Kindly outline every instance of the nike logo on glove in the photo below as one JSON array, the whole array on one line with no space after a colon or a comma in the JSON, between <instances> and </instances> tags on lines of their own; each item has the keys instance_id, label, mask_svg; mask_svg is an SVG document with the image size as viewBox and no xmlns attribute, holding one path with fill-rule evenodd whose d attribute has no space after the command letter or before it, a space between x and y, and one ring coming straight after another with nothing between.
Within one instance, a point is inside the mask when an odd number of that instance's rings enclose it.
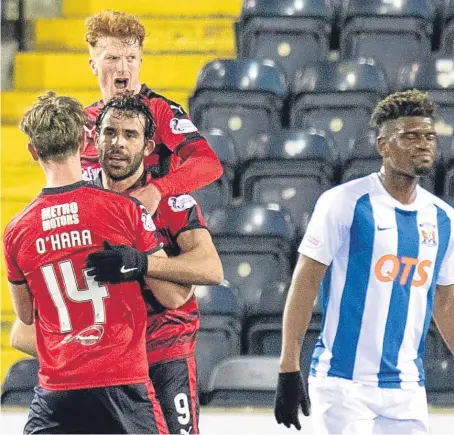
<instances>
[{"instance_id":1,"label":"nike logo on glove","mask_svg":"<svg viewBox=\"0 0 454 435\"><path fill-rule=\"evenodd\" d=\"M123 265L121 269L120 268L120 272L124 274L125 273L130 272L136 270L138 270L137 266L136 268L132 268L126 269L124 265Z\"/></svg>"}]
</instances>

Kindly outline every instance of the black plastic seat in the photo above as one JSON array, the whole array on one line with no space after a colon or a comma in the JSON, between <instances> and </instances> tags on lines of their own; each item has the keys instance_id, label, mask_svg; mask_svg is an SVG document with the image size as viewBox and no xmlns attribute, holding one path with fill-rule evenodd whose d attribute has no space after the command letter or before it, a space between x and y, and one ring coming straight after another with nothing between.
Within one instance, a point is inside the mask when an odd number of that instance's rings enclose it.
<instances>
[{"instance_id":1,"label":"black plastic seat","mask_svg":"<svg viewBox=\"0 0 454 435\"><path fill-rule=\"evenodd\" d=\"M215 210L209 217L208 225L222 262L226 279L239 289L240 297L244 303L247 314L253 311L256 303L262 293L272 284L278 282L287 282L290 277L290 265L289 261L293 239L293 228L290 217L281 211L269 209L262 205L249 204L241 206Z\"/></svg>"},{"instance_id":2,"label":"black plastic seat","mask_svg":"<svg viewBox=\"0 0 454 435\"><path fill-rule=\"evenodd\" d=\"M338 163L338 154L334 143L324 135L313 131L305 131L297 129L290 129L264 135L260 135L249 143L248 148L249 159L243 168L240 180L240 190L245 201L266 204L275 204L289 212L300 234L303 233L317 200L322 193L333 185L334 175L334 170Z\"/></svg>"},{"instance_id":3,"label":"black plastic seat","mask_svg":"<svg viewBox=\"0 0 454 435\"><path fill-rule=\"evenodd\" d=\"M435 16L435 8L430 0L404 0L397 2L386 0L349 0L344 9L341 36L341 59L352 59L362 56L372 57L384 67L390 87L395 90L398 73L400 67L428 56L431 51L432 23Z\"/></svg>"},{"instance_id":4,"label":"black plastic seat","mask_svg":"<svg viewBox=\"0 0 454 435\"><path fill-rule=\"evenodd\" d=\"M272 406L274 399L279 370L279 357L268 357L240 356L225 360L216 366L211 376L208 389L209 393L208 405L212 406L229 407L260 406Z\"/></svg>"},{"instance_id":5,"label":"black plastic seat","mask_svg":"<svg viewBox=\"0 0 454 435\"><path fill-rule=\"evenodd\" d=\"M290 110L290 126L306 129L312 128L329 133L333 138L338 146L341 162L344 161L354 143L355 139L367 133L369 120L375 105L380 100L387 94L388 88L383 70L371 59L360 59L355 61L343 62L325 61L300 71L297 75L294 84Z\"/></svg>"},{"instance_id":6,"label":"black plastic seat","mask_svg":"<svg viewBox=\"0 0 454 435\"><path fill-rule=\"evenodd\" d=\"M450 0L446 8L446 12L445 16L446 18L445 25L443 30L442 39L442 52L447 56L454 56L454 0Z\"/></svg>"},{"instance_id":7,"label":"black plastic seat","mask_svg":"<svg viewBox=\"0 0 454 435\"><path fill-rule=\"evenodd\" d=\"M6 375L2 390L1 399L1 405L26 407L30 406L34 396L34 389L38 382L38 375L39 365L37 359L25 359L14 363L9 369Z\"/></svg>"},{"instance_id":8,"label":"black plastic seat","mask_svg":"<svg viewBox=\"0 0 454 435\"><path fill-rule=\"evenodd\" d=\"M199 74L194 95L189 99L190 112L195 124L202 130L217 128L228 134L234 142L238 158L242 161L244 144L253 136L261 132L266 132L281 128L281 112L287 92L287 86L285 75L270 61L244 60L216 60L205 65Z\"/></svg>"},{"instance_id":9,"label":"black plastic seat","mask_svg":"<svg viewBox=\"0 0 454 435\"><path fill-rule=\"evenodd\" d=\"M401 69L399 77L399 88L403 90L416 88L428 92L437 105L436 122L437 139L439 150L444 161L445 159L445 153L449 151L454 135L454 56L450 58L441 58L429 59L406 66Z\"/></svg>"},{"instance_id":10,"label":"black plastic seat","mask_svg":"<svg viewBox=\"0 0 454 435\"><path fill-rule=\"evenodd\" d=\"M229 205L231 201L233 193L233 185L235 174L235 170L238 160L233 142L230 137L218 129L213 129L202 133L217 156L223 166L224 172L220 178L202 189L196 191L191 193L200 205L206 218L215 209L225 207Z\"/></svg>"},{"instance_id":11,"label":"black plastic seat","mask_svg":"<svg viewBox=\"0 0 454 435\"><path fill-rule=\"evenodd\" d=\"M303 66L318 60L325 60L328 54L331 30L331 24L333 20L333 11L328 2L317 0L281 0L277 1L261 0L244 0L240 20L236 25L236 34L238 58L246 58L271 59L282 68L289 80L293 79L295 71Z\"/></svg>"},{"instance_id":12,"label":"black plastic seat","mask_svg":"<svg viewBox=\"0 0 454 435\"><path fill-rule=\"evenodd\" d=\"M214 367L224 359L233 356L240 354L241 346L241 317L242 309L239 301L232 287L228 285L219 285L217 286L197 286L195 292L198 302L201 315L200 328L197 337L196 354L198 369L198 381L200 390L202 394L206 392L208 387L209 377Z\"/></svg>"}]
</instances>

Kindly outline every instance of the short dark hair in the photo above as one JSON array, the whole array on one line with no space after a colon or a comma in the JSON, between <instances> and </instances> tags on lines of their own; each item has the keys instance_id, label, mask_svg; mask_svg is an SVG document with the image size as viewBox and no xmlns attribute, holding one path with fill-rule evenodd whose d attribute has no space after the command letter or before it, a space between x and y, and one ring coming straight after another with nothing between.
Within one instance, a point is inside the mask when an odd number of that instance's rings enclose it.
<instances>
[{"instance_id":1,"label":"short dark hair","mask_svg":"<svg viewBox=\"0 0 454 435\"><path fill-rule=\"evenodd\" d=\"M415 89L411 90L398 92L391 94L377 104L371 117L370 124L371 128L380 128L386 121L393 120L406 116L417 116L435 118L435 104L428 94Z\"/></svg>"},{"instance_id":2,"label":"short dark hair","mask_svg":"<svg viewBox=\"0 0 454 435\"><path fill-rule=\"evenodd\" d=\"M95 126L96 127L96 131L99 135L103 120L110 108L116 112L121 112L124 117L131 118L136 117L140 114L144 115L145 118L144 135L146 141L152 139L156 128L156 124L152 114L145 100L145 98L138 94L124 93L126 94L120 94L115 96L106 103L98 115Z\"/></svg>"},{"instance_id":3,"label":"short dark hair","mask_svg":"<svg viewBox=\"0 0 454 435\"><path fill-rule=\"evenodd\" d=\"M29 138L31 143L35 149L40 160L45 161L53 160L60 161L71 155L75 154L79 150L83 140L83 127L88 121L81 103L71 97L65 96L58 96L53 92L50 91L39 97L37 102L27 111L20 123L20 128Z\"/></svg>"}]
</instances>

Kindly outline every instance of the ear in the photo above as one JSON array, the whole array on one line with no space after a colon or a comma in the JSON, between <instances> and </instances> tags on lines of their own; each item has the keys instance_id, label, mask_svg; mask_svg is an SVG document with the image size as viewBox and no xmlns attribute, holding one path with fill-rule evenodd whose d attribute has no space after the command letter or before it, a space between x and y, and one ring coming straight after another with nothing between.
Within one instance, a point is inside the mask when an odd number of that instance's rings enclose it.
<instances>
[{"instance_id":1,"label":"ear","mask_svg":"<svg viewBox=\"0 0 454 435\"><path fill-rule=\"evenodd\" d=\"M150 141L149 139L145 145L144 155L147 156L149 155L154 151L155 147L155 143L154 141L150 139Z\"/></svg>"},{"instance_id":2,"label":"ear","mask_svg":"<svg viewBox=\"0 0 454 435\"><path fill-rule=\"evenodd\" d=\"M32 157L34 161L38 161L39 159L37 152L34 146L30 143L28 143L28 150Z\"/></svg>"},{"instance_id":3,"label":"ear","mask_svg":"<svg viewBox=\"0 0 454 435\"><path fill-rule=\"evenodd\" d=\"M381 157L385 158L389 157L390 152L389 147L389 140L388 138L383 136L379 136L377 139L377 150Z\"/></svg>"},{"instance_id":4,"label":"ear","mask_svg":"<svg viewBox=\"0 0 454 435\"><path fill-rule=\"evenodd\" d=\"M89 61L89 65L92 72L96 77L98 74L98 70L96 62L94 59L90 58Z\"/></svg>"}]
</instances>

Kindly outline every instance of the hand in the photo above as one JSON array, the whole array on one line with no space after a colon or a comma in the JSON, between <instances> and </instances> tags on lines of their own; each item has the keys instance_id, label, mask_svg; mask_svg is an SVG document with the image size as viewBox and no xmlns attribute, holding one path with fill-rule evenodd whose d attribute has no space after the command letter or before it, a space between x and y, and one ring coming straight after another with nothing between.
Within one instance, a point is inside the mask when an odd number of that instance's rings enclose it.
<instances>
[{"instance_id":1,"label":"hand","mask_svg":"<svg viewBox=\"0 0 454 435\"><path fill-rule=\"evenodd\" d=\"M134 197L140 201L144 205L148 212L152 215L154 214L158 206L162 196L160 192L157 187L152 184L148 184L143 187L137 189L133 191L130 195Z\"/></svg>"},{"instance_id":2,"label":"hand","mask_svg":"<svg viewBox=\"0 0 454 435\"><path fill-rule=\"evenodd\" d=\"M301 375L300 371L295 372L279 373L277 389L275 400L275 417L278 424L283 423L288 429L293 424L297 430L301 430L301 425L299 421L298 414L299 405L301 406L304 416L310 416L310 402L304 382Z\"/></svg>"},{"instance_id":3,"label":"hand","mask_svg":"<svg viewBox=\"0 0 454 435\"><path fill-rule=\"evenodd\" d=\"M87 272L87 276L93 276L95 281L109 282L113 284L128 281L134 281L140 278L147 273L148 267L148 257L146 253L139 252L134 248L122 245L112 245L106 241L104 243L104 250L95 252L88 255L86 267L92 269Z\"/></svg>"}]
</instances>

